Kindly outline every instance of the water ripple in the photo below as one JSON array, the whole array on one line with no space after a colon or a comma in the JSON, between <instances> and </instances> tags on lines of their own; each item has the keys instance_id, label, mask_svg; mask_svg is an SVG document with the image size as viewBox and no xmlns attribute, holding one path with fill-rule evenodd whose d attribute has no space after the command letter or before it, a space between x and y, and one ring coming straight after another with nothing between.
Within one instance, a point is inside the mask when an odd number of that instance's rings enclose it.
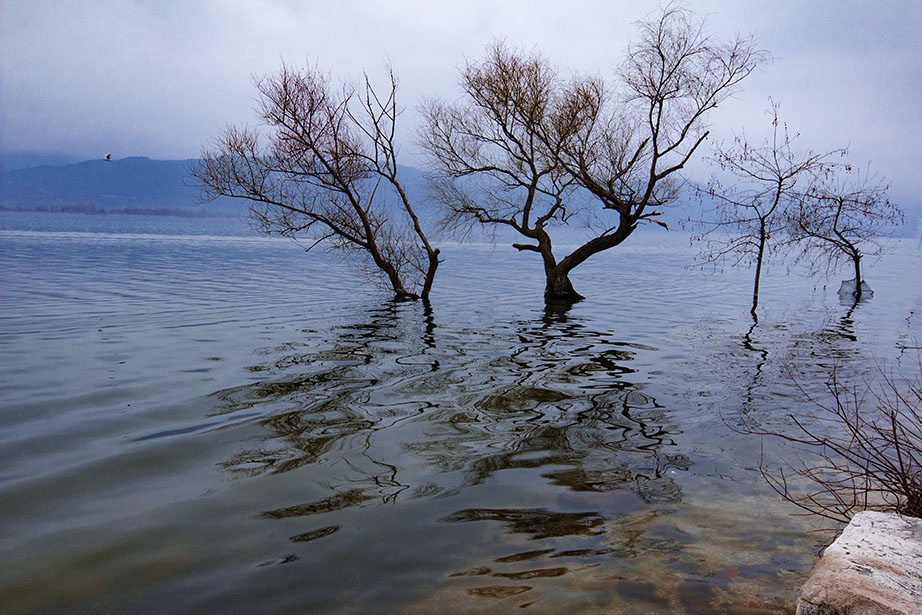
<instances>
[{"instance_id":1,"label":"water ripple","mask_svg":"<svg viewBox=\"0 0 922 615\"><path fill-rule=\"evenodd\" d=\"M875 357L890 357L915 334L922 294L904 289L919 259L903 253L872 272L874 299L850 308L809 280L768 272L764 283L765 310L754 324L746 306L748 271L711 276L687 269L689 248L660 238L624 247L581 267L573 282L588 299L567 309L543 308L541 263L513 253L448 246L432 306L393 303L355 279L346 264L324 255L306 255L288 242L169 233L159 236L0 232L0 359L3 379L0 437L4 577L0 598L12 611L145 610L153 594L164 611L433 612L449 604L462 611L505 612L514 605L535 612L782 610L813 560L812 528L769 494L757 472L761 456L778 463L785 451L757 445L732 428L737 419L784 427L788 413L806 409L800 387L819 395L833 365L857 378L873 377Z\"/></svg>"}]
</instances>

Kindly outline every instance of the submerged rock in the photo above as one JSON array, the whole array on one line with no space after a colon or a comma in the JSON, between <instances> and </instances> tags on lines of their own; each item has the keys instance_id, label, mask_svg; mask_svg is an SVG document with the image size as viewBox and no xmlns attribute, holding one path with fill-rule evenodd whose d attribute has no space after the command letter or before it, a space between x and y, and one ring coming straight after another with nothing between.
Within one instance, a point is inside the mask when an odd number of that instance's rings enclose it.
<instances>
[{"instance_id":1,"label":"submerged rock","mask_svg":"<svg viewBox=\"0 0 922 615\"><path fill-rule=\"evenodd\" d=\"M922 613L922 519L880 512L865 511L856 514L840 536L827 548L802 588L796 610L797 615L917 615Z\"/></svg>"}]
</instances>

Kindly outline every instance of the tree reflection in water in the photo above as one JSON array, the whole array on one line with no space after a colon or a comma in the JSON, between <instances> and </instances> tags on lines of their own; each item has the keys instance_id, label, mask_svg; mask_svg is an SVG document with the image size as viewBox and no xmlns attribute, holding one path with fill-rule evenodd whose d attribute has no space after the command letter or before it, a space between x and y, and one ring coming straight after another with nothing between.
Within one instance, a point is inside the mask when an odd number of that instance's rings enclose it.
<instances>
[{"instance_id":1,"label":"tree reflection in water","mask_svg":"<svg viewBox=\"0 0 922 615\"><path fill-rule=\"evenodd\" d=\"M273 378L215 393L218 414L257 409L266 432L257 446L244 449L222 465L226 471L243 476L286 472L333 458L346 460L349 470L338 479L344 484L366 484L383 496L400 485L396 464L379 455L374 442L410 419L422 427L422 433L400 443L400 456L411 453L442 475L462 470L465 479L451 489L483 483L500 470L562 465L546 474L553 483L577 490L645 489L640 484L663 479L665 469L683 464L660 450L672 440L661 422L663 409L631 381L632 345L614 341L609 334L593 331L562 313L547 313L541 320L499 324L493 331L451 330L440 336L431 311L426 309L421 323L408 322L399 305L393 304L371 311L365 324L342 327L325 347L302 354L295 343L276 348L272 362L252 369ZM359 455L372 465L356 461Z\"/></svg>"},{"instance_id":2,"label":"tree reflection in water","mask_svg":"<svg viewBox=\"0 0 922 615\"><path fill-rule=\"evenodd\" d=\"M676 444L677 423L649 391L659 372L643 372L658 349L619 339L615 332L594 330L564 310L549 310L535 318L496 322L489 331L439 322L436 311L391 303L370 311L360 323L340 326L326 339L290 343L264 351L267 361L250 369L259 381L213 394L214 413L255 413L240 450L220 467L240 479L263 481L274 475L298 475L297 488L273 493L275 504L251 512L254 517L272 523L301 520L305 524L286 534L291 544L347 540L351 523L383 523L376 536L394 552L417 549L426 561L415 531L428 527L449 550L428 572L433 601L455 584L471 599L512 599L527 605L566 582L572 591L604 594L607 605L615 594L651 608L662 605L664 590L672 607L695 608L719 596L711 581L729 587L731 579L683 553L693 544L713 540L724 527L690 508L676 478L693 464ZM642 579L665 571L699 581L651 589ZM410 521L385 525L390 510L402 511ZM281 554L275 563L289 563L308 554ZM626 576L615 572L628 560L638 569ZM754 564L750 576L764 577L763 564ZM407 605L426 603L425 595L407 599ZM499 584L476 582L485 576L505 580ZM774 545L766 540L759 552L770 553ZM746 523L729 514L725 524ZM672 516L681 508L684 521Z\"/></svg>"}]
</instances>

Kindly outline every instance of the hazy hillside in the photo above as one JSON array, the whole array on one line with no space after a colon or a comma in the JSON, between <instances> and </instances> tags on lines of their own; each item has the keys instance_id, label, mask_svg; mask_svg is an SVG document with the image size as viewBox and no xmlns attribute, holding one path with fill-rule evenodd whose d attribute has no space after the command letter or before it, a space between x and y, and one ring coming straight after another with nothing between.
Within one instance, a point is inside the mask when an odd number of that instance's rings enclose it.
<instances>
[{"instance_id":1,"label":"hazy hillside","mask_svg":"<svg viewBox=\"0 0 922 615\"><path fill-rule=\"evenodd\" d=\"M192 185L188 169L193 160L154 160L144 157L132 157L119 160L93 160L59 166L46 165L6 171L0 174L0 205L8 209L60 209L65 206L92 205L98 210L159 208L198 209L203 206L199 199L199 190ZM229 199L222 199L206 206L210 210L221 213L245 213L246 204Z\"/></svg>"},{"instance_id":2,"label":"hazy hillside","mask_svg":"<svg viewBox=\"0 0 922 615\"><path fill-rule=\"evenodd\" d=\"M207 203L200 202L200 193L188 171L195 160L155 160L145 157L133 157L109 161L98 159L69 164L48 164L61 156L37 154L2 154L3 169L0 173L0 207L7 209L50 210L72 209L76 206L95 206L95 210L142 209L162 208L203 210L220 213L245 214L248 208L245 201L223 198ZM401 167L401 178L407 190L417 202L424 198L426 189L423 171L410 167ZM420 211L423 217L431 219L430 212ZM33 161L41 164L29 166Z\"/></svg>"},{"instance_id":3,"label":"hazy hillside","mask_svg":"<svg viewBox=\"0 0 922 615\"><path fill-rule=\"evenodd\" d=\"M0 172L0 207L5 209L94 211L172 209L218 214L245 215L248 207L244 201L225 198L209 203L201 203L199 190L189 176L189 169L194 160L154 160L144 157L133 157L110 161L100 159L60 165L45 164L23 168L11 168L34 162L52 162L63 158L56 155L31 153L27 154L0 154L4 170ZM400 167L400 176L406 190L414 203L418 204L417 212L427 228L435 229L440 214L434 205L427 202L427 180L424 171L411 167ZM688 193L675 205L661 209L664 213L659 219L668 224L670 229L681 230L681 220L700 215L694 212L702 207L687 188ZM922 208L901 203L906 212L906 224L900 233L907 236L918 236ZM568 242L585 241L585 232L577 222L558 231L557 237ZM516 239L503 233L503 241ZM391 205L397 205L396 198L388 198ZM479 239L485 239L488 235L476 234Z\"/></svg>"},{"instance_id":4,"label":"hazy hillside","mask_svg":"<svg viewBox=\"0 0 922 615\"><path fill-rule=\"evenodd\" d=\"M40 152L0 152L0 172L22 169L46 165L51 166L61 166L80 162L81 158L65 154L60 154Z\"/></svg>"}]
</instances>

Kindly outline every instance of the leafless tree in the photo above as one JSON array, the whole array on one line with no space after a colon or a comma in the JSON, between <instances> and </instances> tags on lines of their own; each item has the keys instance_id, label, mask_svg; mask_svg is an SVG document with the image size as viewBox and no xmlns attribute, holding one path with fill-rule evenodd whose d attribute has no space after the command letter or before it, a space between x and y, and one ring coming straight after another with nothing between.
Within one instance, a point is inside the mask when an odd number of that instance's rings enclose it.
<instances>
[{"instance_id":1,"label":"leafless tree","mask_svg":"<svg viewBox=\"0 0 922 615\"><path fill-rule=\"evenodd\" d=\"M766 57L748 37L720 43L708 33L704 19L679 6L668 6L654 19L640 24L641 41L630 46L614 89L596 77L575 77L566 82L540 53L528 55L496 43L482 63L468 62L461 74L463 103L430 102L424 110L427 121L422 140L443 180L436 190L452 224L502 225L531 240L513 247L538 253L544 261L547 300L580 300L569 279L570 272L593 255L621 244L643 221L657 221L655 208L676 199L675 174L685 166L707 136L705 119ZM591 238L559 261L554 255L550 229L571 219L593 201L595 212Z\"/></svg>"},{"instance_id":2,"label":"leafless tree","mask_svg":"<svg viewBox=\"0 0 922 615\"><path fill-rule=\"evenodd\" d=\"M737 135L729 146L716 145L711 160L720 172L712 176L706 187L698 190L700 200L713 203L713 207L703 215L705 219L693 223L701 226L692 239L703 242L702 252L705 262L710 263L731 259L733 265L746 264L755 266L751 313L755 320L758 305L761 275L766 258L780 248L790 244L791 234L786 231L789 211L799 205L798 184L802 191L826 170L833 155L845 155L845 150L835 150L821 154L796 150L793 145L799 134L790 135L786 124L779 122L779 103L771 101L772 135L759 146L752 146L744 134Z\"/></svg>"},{"instance_id":3,"label":"leafless tree","mask_svg":"<svg viewBox=\"0 0 922 615\"><path fill-rule=\"evenodd\" d=\"M922 518L922 367L917 380L884 374L882 387L853 387L841 382L834 371L828 385L828 401L812 400L821 412L816 420L793 418L795 433L765 432L761 434L779 437L796 446L797 453L786 474L783 468L774 471L762 465L761 470L769 485L781 496L807 512L836 521L847 523L855 512L866 509L889 511Z\"/></svg>"},{"instance_id":4,"label":"leafless tree","mask_svg":"<svg viewBox=\"0 0 922 615\"><path fill-rule=\"evenodd\" d=\"M737 36L727 41L716 40L709 31L705 20L680 5L668 5L654 18L640 23L640 40L630 45L620 72L619 95L603 99L600 114L568 113L576 121L562 123L568 129L559 134L563 142L561 161L577 182L600 201L605 212L615 213L612 225L566 258L565 266L574 267L590 256L620 244L644 221L655 221L660 212L656 208L671 203L677 196L678 175L708 136L707 119L711 111L736 91L740 83L758 66L768 60L768 53L758 49L753 38ZM588 88L572 87L568 96L571 108L578 109L582 100L593 100L582 93Z\"/></svg>"},{"instance_id":5,"label":"leafless tree","mask_svg":"<svg viewBox=\"0 0 922 615\"><path fill-rule=\"evenodd\" d=\"M848 164L840 164L831 169L804 193L797 210L791 212L791 226L794 237L801 242L801 257L812 261L815 267L826 267L827 271L835 269L842 261L850 262L855 274L853 295L856 302L860 300L865 289L861 269L861 261L866 256L879 256L884 250L882 239L896 226L903 222L903 213L888 197L889 184L879 177Z\"/></svg>"},{"instance_id":6,"label":"leafless tree","mask_svg":"<svg viewBox=\"0 0 922 615\"><path fill-rule=\"evenodd\" d=\"M226 196L250 200L250 212L262 231L310 241L308 250L322 244L357 255L382 277L397 300L428 298L439 262L439 251L430 244L398 175L395 129L398 113L396 98L398 83L393 69L388 69L389 85L380 97L366 75L362 89L345 83L338 90L318 68L296 70L283 65L278 73L257 80L261 127L229 127L217 140L213 150L205 151L191 174L200 181L207 198Z\"/></svg>"},{"instance_id":7,"label":"leafless tree","mask_svg":"<svg viewBox=\"0 0 922 615\"><path fill-rule=\"evenodd\" d=\"M518 249L538 252L543 258L548 281L548 294L552 292L552 280L558 267L548 229L553 222L566 223L574 213L567 208L567 197L574 189L573 180L563 172L554 150L543 140L555 111L560 84L556 70L540 54L524 55L498 42L490 47L483 62L468 62L460 75L465 103L456 104L430 100L424 106L425 125L421 134L421 143L431 155L441 179L433 185L434 196L445 208L445 226L463 233L475 225L506 227L535 242L527 245L513 244ZM570 286L557 289L559 295L576 295Z\"/></svg>"}]
</instances>

